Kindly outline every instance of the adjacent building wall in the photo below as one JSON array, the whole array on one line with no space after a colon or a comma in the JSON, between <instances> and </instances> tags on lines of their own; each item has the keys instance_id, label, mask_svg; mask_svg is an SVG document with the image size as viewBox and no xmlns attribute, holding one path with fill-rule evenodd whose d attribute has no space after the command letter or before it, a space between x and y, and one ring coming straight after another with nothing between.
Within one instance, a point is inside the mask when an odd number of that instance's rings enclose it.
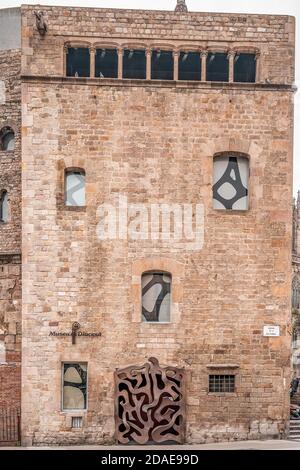
<instances>
[{"instance_id":1,"label":"adjacent building wall","mask_svg":"<svg viewBox=\"0 0 300 470\"><path fill-rule=\"evenodd\" d=\"M7 223L0 222L0 408L8 409L20 406L21 396L21 271L21 82L20 78L21 60L21 51L15 47L21 47L18 38L20 34L20 26L17 34L17 17L20 25L20 10L0 10L0 131L4 126L9 126L14 130L16 139L15 150L9 152L0 150L0 192L6 190L8 194L9 214L9 219ZM8 27L9 31L6 36L4 24Z\"/></svg>"}]
</instances>

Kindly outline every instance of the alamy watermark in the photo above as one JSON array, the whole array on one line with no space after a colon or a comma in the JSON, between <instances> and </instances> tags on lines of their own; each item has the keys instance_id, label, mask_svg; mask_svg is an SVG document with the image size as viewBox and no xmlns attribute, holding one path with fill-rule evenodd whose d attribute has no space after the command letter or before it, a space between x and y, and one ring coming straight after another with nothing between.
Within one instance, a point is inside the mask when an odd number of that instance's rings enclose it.
<instances>
[{"instance_id":1,"label":"alamy watermark","mask_svg":"<svg viewBox=\"0 0 300 470\"><path fill-rule=\"evenodd\" d=\"M194 204L190 203L136 203L128 202L127 196L119 194L115 199L115 203L104 203L99 206L97 210L97 235L100 240L149 240L168 245L172 244L172 248L183 250L198 250L202 249L204 241L204 208L203 204L199 203Z\"/></svg>"}]
</instances>

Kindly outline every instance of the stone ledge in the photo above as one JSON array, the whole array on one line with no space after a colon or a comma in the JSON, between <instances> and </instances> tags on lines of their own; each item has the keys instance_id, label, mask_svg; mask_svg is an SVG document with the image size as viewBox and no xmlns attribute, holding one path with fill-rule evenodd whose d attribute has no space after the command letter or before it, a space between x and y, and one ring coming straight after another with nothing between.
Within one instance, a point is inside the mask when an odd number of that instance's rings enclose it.
<instances>
[{"instance_id":1,"label":"stone ledge","mask_svg":"<svg viewBox=\"0 0 300 470\"><path fill-rule=\"evenodd\" d=\"M137 86L146 87L172 88L187 89L238 89L255 91L258 90L287 91L296 93L297 89L294 85L282 84L256 83L240 83L218 82L194 82L184 81L162 80L149 80L127 79L109 79L74 77L57 76L31 75L22 75L21 80L28 82L41 82L79 85L104 86L129 87Z\"/></svg>"}]
</instances>

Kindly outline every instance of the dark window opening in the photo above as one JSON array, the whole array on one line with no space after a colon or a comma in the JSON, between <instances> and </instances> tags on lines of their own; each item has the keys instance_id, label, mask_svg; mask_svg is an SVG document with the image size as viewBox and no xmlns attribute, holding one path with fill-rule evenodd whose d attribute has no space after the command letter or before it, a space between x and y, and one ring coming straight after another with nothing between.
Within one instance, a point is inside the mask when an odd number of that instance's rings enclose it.
<instances>
[{"instance_id":1,"label":"dark window opening","mask_svg":"<svg viewBox=\"0 0 300 470\"><path fill-rule=\"evenodd\" d=\"M131 50L125 49L123 57L123 78L132 79L146 79L146 57L145 50Z\"/></svg>"},{"instance_id":2,"label":"dark window opening","mask_svg":"<svg viewBox=\"0 0 300 470\"><path fill-rule=\"evenodd\" d=\"M179 80L184 80L197 81L201 80L201 63L200 54L195 52L181 52L179 59Z\"/></svg>"},{"instance_id":3,"label":"dark window opening","mask_svg":"<svg viewBox=\"0 0 300 470\"><path fill-rule=\"evenodd\" d=\"M235 391L235 375L209 375L209 392L212 393L234 393Z\"/></svg>"},{"instance_id":4,"label":"dark window opening","mask_svg":"<svg viewBox=\"0 0 300 470\"><path fill-rule=\"evenodd\" d=\"M95 77L106 78L118 78L118 53L116 49L96 49L95 62Z\"/></svg>"},{"instance_id":5,"label":"dark window opening","mask_svg":"<svg viewBox=\"0 0 300 470\"><path fill-rule=\"evenodd\" d=\"M15 135L13 129L8 126L5 127L0 130L0 150L7 151L14 151L15 147Z\"/></svg>"},{"instance_id":6,"label":"dark window opening","mask_svg":"<svg viewBox=\"0 0 300 470\"><path fill-rule=\"evenodd\" d=\"M8 222L8 194L6 190L4 190L1 195L0 200L0 221L5 223Z\"/></svg>"},{"instance_id":7,"label":"dark window opening","mask_svg":"<svg viewBox=\"0 0 300 470\"><path fill-rule=\"evenodd\" d=\"M174 66L173 51L163 51L155 50L152 52L151 65L151 79L169 80L173 80L174 72Z\"/></svg>"},{"instance_id":8,"label":"dark window opening","mask_svg":"<svg viewBox=\"0 0 300 470\"><path fill-rule=\"evenodd\" d=\"M209 53L207 57L206 68L206 81L218 81L229 82L229 63L228 58L226 53Z\"/></svg>"},{"instance_id":9,"label":"dark window opening","mask_svg":"<svg viewBox=\"0 0 300 470\"><path fill-rule=\"evenodd\" d=\"M67 76L78 77L90 77L90 52L88 48L79 47L77 48L73 47L69 47L67 51Z\"/></svg>"},{"instance_id":10,"label":"dark window opening","mask_svg":"<svg viewBox=\"0 0 300 470\"><path fill-rule=\"evenodd\" d=\"M235 58L234 69L234 82L245 82L252 83L256 81L256 58L254 54L241 53L243 54L237 54Z\"/></svg>"}]
</instances>

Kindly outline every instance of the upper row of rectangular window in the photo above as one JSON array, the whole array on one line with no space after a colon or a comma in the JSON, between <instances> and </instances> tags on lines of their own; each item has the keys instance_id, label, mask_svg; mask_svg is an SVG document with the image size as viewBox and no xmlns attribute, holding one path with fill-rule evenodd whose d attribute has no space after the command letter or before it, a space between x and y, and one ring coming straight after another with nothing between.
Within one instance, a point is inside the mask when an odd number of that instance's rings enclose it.
<instances>
[{"instance_id":1,"label":"upper row of rectangular window","mask_svg":"<svg viewBox=\"0 0 300 470\"><path fill-rule=\"evenodd\" d=\"M68 47L66 61L66 75L72 77L88 77L93 76L101 78L144 79L199 81L207 81L226 82L230 81L252 83L256 81L256 55L251 53L235 53L230 62L230 54L221 52L210 52L206 54L198 52L179 52L176 57L173 51L161 50L152 50L149 65L149 70L147 74L147 52L143 49L124 49L120 59L120 52L115 48L96 48L94 60L91 67L90 49L86 47Z\"/></svg>"}]
</instances>

